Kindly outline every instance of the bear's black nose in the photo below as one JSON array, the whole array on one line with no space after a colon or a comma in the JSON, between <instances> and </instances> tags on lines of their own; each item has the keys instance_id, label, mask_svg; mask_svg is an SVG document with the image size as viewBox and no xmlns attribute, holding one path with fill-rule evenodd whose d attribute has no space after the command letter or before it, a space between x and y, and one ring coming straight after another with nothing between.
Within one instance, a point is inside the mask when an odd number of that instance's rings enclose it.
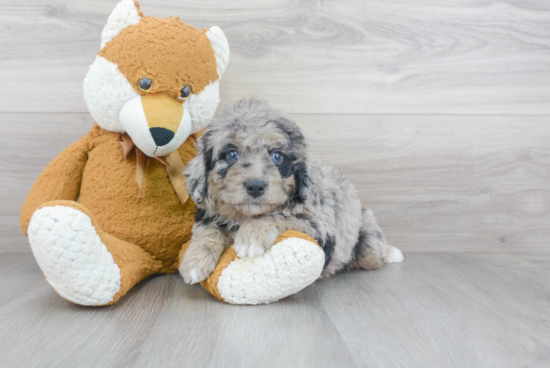
<instances>
[{"instance_id":1,"label":"bear's black nose","mask_svg":"<svg viewBox=\"0 0 550 368\"><path fill-rule=\"evenodd\" d=\"M250 180L245 183L245 188L248 194L254 198L256 198L264 194L266 188L266 184L264 181L258 180Z\"/></svg>"},{"instance_id":2,"label":"bear's black nose","mask_svg":"<svg viewBox=\"0 0 550 368\"><path fill-rule=\"evenodd\" d=\"M165 128L157 127L153 127L155 128L150 128L150 131L154 141L157 146L163 146L169 143L173 138L175 134L175 133Z\"/></svg>"}]
</instances>

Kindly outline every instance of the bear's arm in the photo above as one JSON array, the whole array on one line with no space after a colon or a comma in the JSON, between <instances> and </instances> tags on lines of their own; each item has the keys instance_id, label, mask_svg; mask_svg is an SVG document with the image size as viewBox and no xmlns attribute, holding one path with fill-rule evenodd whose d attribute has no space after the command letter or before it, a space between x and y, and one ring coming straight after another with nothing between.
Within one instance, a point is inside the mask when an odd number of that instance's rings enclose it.
<instances>
[{"instance_id":1,"label":"bear's arm","mask_svg":"<svg viewBox=\"0 0 550 368\"><path fill-rule=\"evenodd\" d=\"M23 232L27 237L27 229L31 218L34 212L44 203L55 200L77 200L79 195L83 173L88 157L88 144L84 139L72 144L58 155L54 160L50 162L41 174L31 189L23 205L20 218L20 225Z\"/></svg>"}]
</instances>

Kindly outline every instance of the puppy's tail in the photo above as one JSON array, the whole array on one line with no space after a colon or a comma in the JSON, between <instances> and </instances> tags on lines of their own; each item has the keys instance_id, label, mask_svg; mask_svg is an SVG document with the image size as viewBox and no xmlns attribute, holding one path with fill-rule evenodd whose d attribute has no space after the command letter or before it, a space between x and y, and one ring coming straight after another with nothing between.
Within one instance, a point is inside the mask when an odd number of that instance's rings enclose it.
<instances>
[{"instance_id":1,"label":"puppy's tail","mask_svg":"<svg viewBox=\"0 0 550 368\"><path fill-rule=\"evenodd\" d=\"M403 259L403 255L399 249L387 243L384 234L376 222L374 215L371 210L363 207L362 211L363 223L360 231L358 240L356 246L355 244L353 259L350 264L350 269L374 269L378 268L385 263L401 262Z\"/></svg>"}]
</instances>

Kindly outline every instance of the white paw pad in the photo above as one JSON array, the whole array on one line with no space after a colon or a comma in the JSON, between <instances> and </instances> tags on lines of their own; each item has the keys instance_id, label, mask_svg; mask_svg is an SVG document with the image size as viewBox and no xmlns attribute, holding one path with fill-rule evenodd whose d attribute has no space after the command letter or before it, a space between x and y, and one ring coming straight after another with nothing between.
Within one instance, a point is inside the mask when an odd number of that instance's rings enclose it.
<instances>
[{"instance_id":1,"label":"white paw pad","mask_svg":"<svg viewBox=\"0 0 550 368\"><path fill-rule=\"evenodd\" d=\"M387 253L386 263L398 263L403 261L404 257L401 251L397 248L393 246L388 246Z\"/></svg>"},{"instance_id":2,"label":"white paw pad","mask_svg":"<svg viewBox=\"0 0 550 368\"><path fill-rule=\"evenodd\" d=\"M39 208L33 215L28 228L28 236L33 253L48 282L60 296L76 304L91 306L105 305L110 302L120 289L121 281L120 269L98 235L89 216L78 210L71 207L61 206Z\"/></svg>"},{"instance_id":3,"label":"white paw pad","mask_svg":"<svg viewBox=\"0 0 550 368\"><path fill-rule=\"evenodd\" d=\"M237 258L226 267L220 276L217 284L220 295L226 302L233 304L261 304L273 302L298 292L317 280L322 272L325 260L325 254L319 246L309 241L299 238L288 238L274 245L263 254L255 258L241 259Z\"/></svg>"}]
</instances>

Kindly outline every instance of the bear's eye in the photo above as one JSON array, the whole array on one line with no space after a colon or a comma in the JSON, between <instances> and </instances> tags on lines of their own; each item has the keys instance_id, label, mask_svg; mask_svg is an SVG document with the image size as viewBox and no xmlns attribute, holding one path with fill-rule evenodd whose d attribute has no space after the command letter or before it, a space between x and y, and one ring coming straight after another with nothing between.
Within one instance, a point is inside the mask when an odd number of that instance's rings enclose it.
<instances>
[{"instance_id":1,"label":"bear's eye","mask_svg":"<svg viewBox=\"0 0 550 368\"><path fill-rule=\"evenodd\" d=\"M139 80L138 85L139 90L143 92L147 92L152 89L153 84L152 80L148 78L143 78Z\"/></svg>"},{"instance_id":2,"label":"bear's eye","mask_svg":"<svg viewBox=\"0 0 550 368\"><path fill-rule=\"evenodd\" d=\"M231 150L233 151L229 151L226 156L227 160L231 162L236 162L239 158L239 153L235 150Z\"/></svg>"},{"instance_id":3,"label":"bear's eye","mask_svg":"<svg viewBox=\"0 0 550 368\"><path fill-rule=\"evenodd\" d=\"M191 90L189 86L188 85L184 85L180 92L180 96L179 99L181 100L185 100L190 96L191 92Z\"/></svg>"},{"instance_id":4,"label":"bear's eye","mask_svg":"<svg viewBox=\"0 0 550 368\"><path fill-rule=\"evenodd\" d=\"M283 160L283 156L278 152L273 152L271 156L272 159L274 163L281 163Z\"/></svg>"}]
</instances>

